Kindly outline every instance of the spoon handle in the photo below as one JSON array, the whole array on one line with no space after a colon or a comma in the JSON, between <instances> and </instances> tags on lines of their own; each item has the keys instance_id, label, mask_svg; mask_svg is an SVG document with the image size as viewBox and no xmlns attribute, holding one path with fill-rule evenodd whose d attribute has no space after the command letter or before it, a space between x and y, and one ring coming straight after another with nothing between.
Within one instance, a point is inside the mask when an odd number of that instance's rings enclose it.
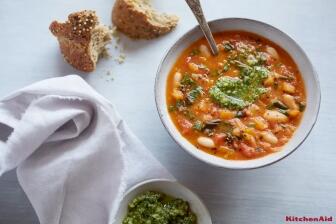
<instances>
[{"instance_id":1,"label":"spoon handle","mask_svg":"<svg viewBox=\"0 0 336 224\"><path fill-rule=\"evenodd\" d=\"M185 0L186 2L189 6L196 18L199 24L201 29L205 36L210 46L213 55L218 55L218 49L212 34L207 22L204 16L202 8L199 0Z\"/></svg>"}]
</instances>

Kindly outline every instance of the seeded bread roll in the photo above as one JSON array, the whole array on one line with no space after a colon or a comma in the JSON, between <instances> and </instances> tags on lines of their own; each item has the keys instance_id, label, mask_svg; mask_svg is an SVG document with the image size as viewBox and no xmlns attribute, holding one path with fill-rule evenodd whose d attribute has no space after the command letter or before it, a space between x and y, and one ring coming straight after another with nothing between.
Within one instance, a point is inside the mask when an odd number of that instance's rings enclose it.
<instances>
[{"instance_id":1,"label":"seeded bread roll","mask_svg":"<svg viewBox=\"0 0 336 224\"><path fill-rule=\"evenodd\" d=\"M148 0L116 0L113 8L112 15L112 21L119 30L127 35L132 38L139 39L152 39L167 33L171 31L177 24L179 20L177 16L164 14L165 13L159 13L152 8L148 2Z\"/></svg>"},{"instance_id":2,"label":"seeded bread roll","mask_svg":"<svg viewBox=\"0 0 336 224\"><path fill-rule=\"evenodd\" d=\"M68 17L68 21L62 23L55 21L52 22L49 28L53 35L57 37L60 47L60 48L65 60L75 68L82 71L89 72L95 70L97 61L98 61L100 55L106 51L105 45L109 43L112 37L111 32L107 26L99 25L99 21L94 11L84 10L84 11L72 13Z\"/></svg>"}]
</instances>

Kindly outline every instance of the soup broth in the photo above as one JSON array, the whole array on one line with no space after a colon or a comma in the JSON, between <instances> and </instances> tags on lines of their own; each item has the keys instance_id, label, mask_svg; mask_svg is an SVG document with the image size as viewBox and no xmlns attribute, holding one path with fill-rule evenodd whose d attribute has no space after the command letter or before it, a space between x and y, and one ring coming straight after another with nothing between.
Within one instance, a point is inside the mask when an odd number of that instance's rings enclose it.
<instances>
[{"instance_id":1,"label":"soup broth","mask_svg":"<svg viewBox=\"0 0 336 224\"><path fill-rule=\"evenodd\" d=\"M166 97L168 109L172 120L180 133L192 144L198 149L228 160L243 160L259 158L278 151L288 142L298 126L305 108L305 87L298 68L289 54L276 44L255 34L239 31L215 33L214 37L220 52L216 57L212 55L205 39L201 39L192 44L179 56L168 77Z\"/></svg>"}]
</instances>

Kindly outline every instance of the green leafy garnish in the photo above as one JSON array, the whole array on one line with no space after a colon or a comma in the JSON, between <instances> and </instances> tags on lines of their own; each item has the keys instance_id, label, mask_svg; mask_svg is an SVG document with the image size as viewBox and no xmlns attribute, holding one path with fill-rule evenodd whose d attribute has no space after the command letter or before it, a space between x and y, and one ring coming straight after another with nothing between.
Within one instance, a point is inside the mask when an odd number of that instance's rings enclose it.
<instances>
[{"instance_id":1,"label":"green leafy garnish","mask_svg":"<svg viewBox=\"0 0 336 224\"><path fill-rule=\"evenodd\" d=\"M223 43L224 50L228 52L234 49L234 46L229 42L227 41Z\"/></svg>"},{"instance_id":2,"label":"green leafy garnish","mask_svg":"<svg viewBox=\"0 0 336 224\"><path fill-rule=\"evenodd\" d=\"M270 105L267 106L267 109L279 108L280 109L287 110L288 108L285 104L278 100L273 100Z\"/></svg>"},{"instance_id":3,"label":"green leafy garnish","mask_svg":"<svg viewBox=\"0 0 336 224\"><path fill-rule=\"evenodd\" d=\"M257 99L263 94L267 92L267 89L262 86L262 82L267 76L269 72L265 67L257 66L251 67L240 62L237 64L241 67L240 78L225 77L220 77L217 81L215 85L208 91L213 100L221 106L227 108L232 109L236 109L240 110L252 103Z\"/></svg>"},{"instance_id":4,"label":"green leafy garnish","mask_svg":"<svg viewBox=\"0 0 336 224\"><path fill-rule=\"evenodd\" d=\"M288 115L288 111L284 109L278 109L279 112L287 116Z\"/></svg>"},{"instance_id":5,"label":"green leafy garnish","mask_svg":"<svg viewBox=\"0 0 336 224\"><path fill-rule=\"evenodd\" d=\"M172 223L177 224L197 224L197 218L191 209L188 202L178 198L174 198L168 195L158 192L148 191L136 196L128 205L128 210L126 215L121 224L148 224L146 223L155 224L168 224Z\"/></svg>"},{"instance_id":6,"label":"green leafy garnish","mask_svg":"<svg viewBox=\"0 0 336 224\"><path fill-rule=\"evenodd\" d=\"M190 56L200 55L198 54L200 54L200 50L196 48L192 50L190 54Z\"/></svg>"},{"instance_id":7,"label":"green leafy garnish","mask_svg":"<svg viewBox=\"0 0 336 224\"><path fill-rule=\"evenodd\" d=\"M203 93L203 91L202 87L198 86L197 87L193 89L187 93L187 99L191 104L195 102L194 101Z\"/></svg>"},{"instance_id":8,"label":"green leafy garnish","mask_svg":"<svg viewBox=\"0 0 336 224\"><path fill-rule=\"evenodd\" d=\"M230 67L229 63L225 63L223 67L223 71L226 72L230 69Z\"/></svg>"},{"instance_id":9,"label":"green leafy garnish","mask_svg":"<svg viewBox=\"0 0 336 224\"><path fill-rule=\"evenodd\" d=\"M194 129L198 131L202 131L204 127L204 124L200 121L199 120L195 122L193 126L193 130Z\"/></svg>"},{"instance_id":10,"label":"green leafy garnish","mask_svg":"<svg viewBox=\"0 0 336 224\"><path fill-rule=\"evenodd\" d=\"M181 85L187 86L191 86L195 85L195 82L187 72L182 78L180 84L181 82Z\"/></svg>"},{"instance_id":11,"label":"green leafy garnish","mask_svg":"<svg viewBox=\"0 0 336 224\"><path fill-rule=\"evenodd\" d=\"M185 110L182 112L183 114L187 119L192 121L195 120L196 117L194 113L189 110Z\"/></svg>"},{"instance_id":12,"label":"green leafy garnish","mask_svg":"<svg viewBox=\"0 0 336 224\"><path fill-rule=\"evenodd\" d=\"M175 107L178 111L179 110L184 107L186 106L184 101L183 100L179 100L177 101L176 102Z\"/></svg>"}]
</instances>

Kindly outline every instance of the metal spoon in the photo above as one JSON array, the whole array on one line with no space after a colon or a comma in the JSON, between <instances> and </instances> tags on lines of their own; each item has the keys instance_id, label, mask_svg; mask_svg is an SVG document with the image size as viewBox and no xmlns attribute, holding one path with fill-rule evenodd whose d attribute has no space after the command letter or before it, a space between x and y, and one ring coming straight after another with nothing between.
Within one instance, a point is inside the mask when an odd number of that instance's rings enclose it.
<instances>
[{"instance_id":1,"label":"metal spoon","mask_svg":"<svg viewBox=\"0 0 336 224\"><path fill-rule=\"evenodd\" d=\"M210 46L213 55L218 55L218 49L212 34L207 22L204 16L202 8L199 0L185 0L186 2L189 6L196 18L199 24L201 29L207 40Z\"/></svg>"}]
</instances>

